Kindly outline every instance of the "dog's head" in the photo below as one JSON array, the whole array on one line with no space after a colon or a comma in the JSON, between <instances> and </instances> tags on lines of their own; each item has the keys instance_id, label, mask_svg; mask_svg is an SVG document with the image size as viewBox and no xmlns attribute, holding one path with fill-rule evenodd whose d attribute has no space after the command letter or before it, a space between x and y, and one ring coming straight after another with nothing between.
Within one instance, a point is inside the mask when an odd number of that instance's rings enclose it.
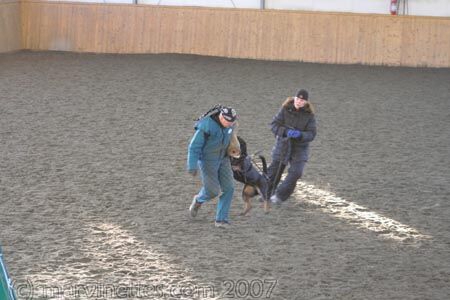
<instances>
[{"instance_id":1,"label":"dog's head","mask_svg":"<svg viewBox=\"0 0 450 300\"><path fill-rule=\"evenodd\" d=\"M239 158L241 154L240 145L239 141L236 134L235 135L234 131L231 137L230 143L227 150L227 154L232 158Z\"/></svg>"},{"instance_id":2,"label":"dog's head","mask_svg":"<svg viewBox=\"0 0 450 300\"><path fill-rule=\"evenodd\" d=\"M231 156L230 154L231 160L232 167L233 166L239 167L239 166L244 160L247 156L247 148L246 143L242 137L238 136L237 135L237 140L239 143L239 147L240 151L239 155L235 156Z\"/></svg>"}]
</instances>

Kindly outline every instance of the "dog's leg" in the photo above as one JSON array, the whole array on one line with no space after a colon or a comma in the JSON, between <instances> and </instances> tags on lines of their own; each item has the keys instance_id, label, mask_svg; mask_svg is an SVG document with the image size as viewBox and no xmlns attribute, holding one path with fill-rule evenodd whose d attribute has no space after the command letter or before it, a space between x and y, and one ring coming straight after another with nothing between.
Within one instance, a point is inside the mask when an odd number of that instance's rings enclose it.
<instances>
[{"instance_id":1,"label":"dog's leg","mask_svg":"<svg viewBox=\"0 0 450 300\"><path fill-rule=\"evenodd\" d=\"M254 193L253 190L254 189L253 187L249 185L245 185L243 189L242 195L244 203L244 210L241 214L242 216L246 216L252 208L251 203L251 198Z\"/></svg>"},{"instance_id":2,"label":"dog's leg","mask_svg":"<svg viewBox=\"0 0 450 300\"><path fill-rule=\"evenodd\" d=\"M262 199L263 199L264 207L264 211L266 214L270 212L270 204L267 198L266 200L266 197L264 197L262 192L261 191L259 187L256 187L256 190L259 195L261 195Z\"/></svg>"},{"instance_id":3,"label":"dog's leg","mask_svg":"<svg viewBox=\"0 0 450 300\"><path fill-rule=\"evenodd\" d=\"M269 201L265 200L264 203L264 211L267 215L270 211L270 205Z\"/></svg>"}]
</instances>

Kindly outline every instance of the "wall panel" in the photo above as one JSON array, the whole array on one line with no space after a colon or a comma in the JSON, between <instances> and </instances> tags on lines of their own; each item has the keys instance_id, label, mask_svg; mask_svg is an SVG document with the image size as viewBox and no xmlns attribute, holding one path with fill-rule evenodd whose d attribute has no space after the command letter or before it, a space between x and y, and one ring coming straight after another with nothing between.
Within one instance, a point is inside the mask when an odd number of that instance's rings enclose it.
<instances>
[{"instance_id":1,"label":"wall panel","mask_svg":"<svg viewBox=\"0 0 450 300\"><path fill-rule=\"evenodd\" d=\"M291 11L178 7L143 5L96 4L57 2L47 2L39 0L23 0L22 9L24 48L34 50L59 50L83 52L116 53L178 53L275 60L287 60L329 63L445 67L450 67L450 18L421 17Z\"/></svg>"},{"instance_id":2,"label":"wall panel","mask_svg":"<svg viewBox=\"0 0 450 300\"><path fill-rule=\"evenodd\" d=\"M21 49L21 36L20 13L20 2L13 0L0 0L0 52L7 52L19 50Z\"/></svg>"}]
</instances>

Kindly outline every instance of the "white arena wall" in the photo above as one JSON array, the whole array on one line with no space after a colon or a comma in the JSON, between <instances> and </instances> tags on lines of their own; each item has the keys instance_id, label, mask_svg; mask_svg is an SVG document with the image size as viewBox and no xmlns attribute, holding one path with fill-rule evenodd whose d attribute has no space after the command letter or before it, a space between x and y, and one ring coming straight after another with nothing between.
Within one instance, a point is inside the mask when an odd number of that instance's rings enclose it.
<instances>
[{"instance_id":1,"label":"white arena wall","mask_svg":"<svg viewBox=\"0 0 450 300\"><path fill-rule=\"evenodd\" d=\"M393 16L385 14L366 14L285 10L240 9L173 6L59 2L41 0L21 0L22 48L35 51L55 50L61 51L101 53L171 53L269 60L279 60L339 64L356 64L425 67L450 67L450 18L415 16Z\"/></svg>"},{"instance_id":2,"label":"white arena wall","mask_svg":"<svg viewBox=\"0 0 450 300\"><path fill-rule=\"evenodd\" d=\"M270 60L300 61L321 63L381 65L423 67L450 67L450 17L412 16L392 16L388 14L332 12L294 10L209 7L108 3L98 3L34 0L0 0L0 53L20 50L45 51L51 50L77 52L106 53L172 53ZM236 5L243 2L233 0Z\"/></svg>"},{"instance_id":3,"label":"white arena wall","mask_svg":"<svg viewBox=\"0 0 450 300\"><path fill-rule=\"evenodd\" d=\"M126 3L130 4L134 3L143 4L171 6L196 6L211 7L234 8L251 8L255 9L263 7L266 9L295 10L333 12L368 13L377 14L389 14L390 0L372 0L368 1L358 0L261 0L102 0L73 0L69 2L115 3ZM408 15L421 16L433 16L450 17L450 0L406 0L408 9Z\"/></svg>"}]
</instances>

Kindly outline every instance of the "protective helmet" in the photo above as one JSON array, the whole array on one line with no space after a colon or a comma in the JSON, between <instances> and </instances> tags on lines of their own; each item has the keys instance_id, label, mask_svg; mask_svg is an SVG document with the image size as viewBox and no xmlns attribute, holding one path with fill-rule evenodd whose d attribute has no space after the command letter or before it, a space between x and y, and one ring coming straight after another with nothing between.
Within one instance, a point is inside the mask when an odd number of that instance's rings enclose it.
<instances>
[{"instance_id":1,"label":"protective helmet","mask_svg":"<svg viewBox=\"0 0 450 300\"><path fill-rule=\"evenodd\" d=\"M237 115L236 110L230 107L223 106L220 108L220 112L224 119L228 121L229 122L233 122L237 119Z\"/></svg>"}]
</instances>

